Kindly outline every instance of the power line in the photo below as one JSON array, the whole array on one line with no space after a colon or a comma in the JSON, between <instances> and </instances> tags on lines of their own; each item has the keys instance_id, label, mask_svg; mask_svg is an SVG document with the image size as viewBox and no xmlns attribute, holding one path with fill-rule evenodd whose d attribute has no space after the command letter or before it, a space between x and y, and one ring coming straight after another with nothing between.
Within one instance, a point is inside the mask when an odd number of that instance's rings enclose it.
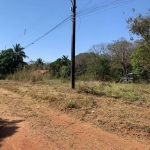
<instances>
[{"instance_id":1,"label":"power line","mask_svg":"<svg viewBox=\"0 0 150 150\"><path fill-rule=\"evenodd\" d=\"M23 48L26 48L38 41L53 31L64 24L70 20L71 20L71 16L68 17L54 27L50 30L44 34L40 37L35 40Z\"/></svg>"},{"instance_id":2,"label":"power line","mask_svg":"<svg viewBox=\"0 0 150 150\"><path fill-rule=\"evenodd\" d=\"M19 39L20 40L21 39L28 33L41 23L50 15L52 15L55 11L56 10L60 10L57 8L61 8L59 7L65 4L65 3L63 2L67 0L61 0L57 3L55 3L55 5L50 8L40 16L31 23L28 27L24 28L20 34L15 38L8 43L11 44L13 42L18 40Z\"/></svg>"},{"instance_id":3,"label":"power line","mask_svg":"<svg viewBox=\"0 0 150 150\"><path fill-rule=\"evenodd\" d=\"M83 16L87 15L94 12L102 10L104 11L114 8L121 6L123 4L130 3L128 2L134 1L136 0L116 0L114 1L113 1L109 3L103 4L105 5L99 5L106 2L107 1L105 1L89 8L81 11L77 13L77 17L80 16L80 17ZM109 7L111 8L107 9ZM115 6L113 5L117 5ZM114 7L112 7L110 6L112 6ZM105 9L107 10L104 10Z\"/></svg>"},{"instance_id":4,"label":"power line","mask_svg":"<svg viewBox=\"0 0 150 150\"><path fill-rule=\"evenodd\" d=\"M80 10L81 10L87 6L88 4L92 2L92 0L91 0L85 4Z\"/></svg>"},{"instance_id":5,"label":"power line","mask_svg":"<svg viewBox=\"0 0 150 150\"><path fill-rule=\"evenodd\" d=\"M132 1L136 1L134 0L116 0L114 1L113 1L104 5L99 5L106 2L106 1L100 3L87 9L81 11L77 13L77 17L79 17L84 16L97 11L99 10L103 10L99 12L110 10L108 9L112 9L118 7L122 4L125 4ZM30 46L44 37L56 29L64 24L70 20L71 20L71 16L68 17L61 22L50 30L43 35L32 42L26 46L24 47L26 48ZM115 5L117 4L118 5L107 9L106 9L107 7ZM105 10L102 9L104 9L105 7Z\"/></svg>"}]
</instances>

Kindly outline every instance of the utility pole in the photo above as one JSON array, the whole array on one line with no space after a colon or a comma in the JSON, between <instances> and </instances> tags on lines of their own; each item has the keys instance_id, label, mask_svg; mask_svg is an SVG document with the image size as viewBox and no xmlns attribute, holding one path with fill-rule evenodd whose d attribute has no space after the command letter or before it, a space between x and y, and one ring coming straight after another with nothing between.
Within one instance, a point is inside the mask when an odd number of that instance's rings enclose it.
<instances>
[{"instance_id":1,"label":"utility pole","mask_svg":"<svg viewBox=\"0 0 150 150\"><path fill-rule=\"evenodd\" d=\"M71 88L74 89L75 87L75 40L76 34L75 36L76 32L75 33L76 29L76 0L71 0L72 4L71 10L72 12L72 34L71 49Z\"/></svg>"}]
</instances>

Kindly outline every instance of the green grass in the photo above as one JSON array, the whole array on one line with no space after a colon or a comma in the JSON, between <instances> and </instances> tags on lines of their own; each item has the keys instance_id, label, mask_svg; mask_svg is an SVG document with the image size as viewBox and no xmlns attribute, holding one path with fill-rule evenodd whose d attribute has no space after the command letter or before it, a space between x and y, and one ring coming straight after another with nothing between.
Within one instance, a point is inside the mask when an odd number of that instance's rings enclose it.
<instances>
[{"instance_id":1,"label":"green grass","mask_svg":"<svg viewBox=\"0 0 150 150\"><path fill-rule=\"evenodd\" d=\"M70 109L74 108L78 108L78 106L76 102L74 101L69 101L71 102L67 102L65 106L65 108L72 108Z\"/></svg>"},{"instance_id":2,"label":"green grass","mask_svg":"<svg viewBox=\"0 0 150 150\"><path fill-rule=\"evenodd\" d=\"M150 95L149 97L150 91L150 85L148 84L121 84L117 83L94 82L90 81L88 82L78 82L77 85L78 89L77 87L78 92L88 93L90 94L102 96L104 95L108 97L112 97L117 99L121 98L119 99L129 100L134 102L139 100L144 102L146 101L150 101Z\"/></svg>"}]
</instances>

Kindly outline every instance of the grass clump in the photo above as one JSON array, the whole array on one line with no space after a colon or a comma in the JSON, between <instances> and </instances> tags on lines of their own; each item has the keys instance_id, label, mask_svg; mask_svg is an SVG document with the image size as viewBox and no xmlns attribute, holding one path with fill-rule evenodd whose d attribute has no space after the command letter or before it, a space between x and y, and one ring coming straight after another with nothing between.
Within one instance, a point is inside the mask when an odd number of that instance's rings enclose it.
<instances>
[{"instance_id":1,"label":"grass clump","mask_svg":"<svg viewBox=\"0 0 150 150\"><path fill-rule=\"evenodd\" d=\"M69 109L75 108L75 109L79 108L78 104L74 101L69 101L71 102L67 102L65 106L65 108L71 108Z\"/></svg>"},{"instance_id":2,"label":"grass clump","mask_svg":"<svg viewBox=\"0 0 150 150\"><path fill-rule=\"evenodd\" d=\"M85 85L79 85L77 90L79 94L80 93L83 93L95 95L101 96L105 95L103 92L99 91L94 87L90 87Z\"/></svg>"},{"instance_id":3,"label":"grass clump","mask_svg":"<svg viewBox=\"0 0 150 150\"><path fill-rule=\"evenodd\" d=\"M145 132L150 133L150 126L146 126L146 125L142 127L145 131Z\"/></svg>"}]
</instances>

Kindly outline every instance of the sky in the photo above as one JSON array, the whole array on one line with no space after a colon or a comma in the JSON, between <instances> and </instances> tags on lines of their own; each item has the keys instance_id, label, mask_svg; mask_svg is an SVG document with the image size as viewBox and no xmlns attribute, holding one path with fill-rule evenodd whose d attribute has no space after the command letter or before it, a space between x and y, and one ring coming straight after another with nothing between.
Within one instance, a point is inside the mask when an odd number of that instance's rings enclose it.
<instances>
[{"instance_id":1,"label":"sky","mask_svg":"<svg viewBox=\"0 0 150 150\"><path fill-rule=\"evenodd\" d=\"M10 48L13 48L13 45L18 44L25 48L24 50L26 54L29 58L24 61L28 62L32 60L35 61L40 58L45 62L52 62L64 55L70 58L71 54L71 41L72 23L71 19L51 32L50 31L60 23L72 14L70 9L72 5L71 0L35 0L37 1L29 0L0 0L0 51ZM76 56L80 53L88 52L92 45L103 43L110 43L123 37L127 40L130 40L130 34L125 20L132 16L135 16L140 13L144 16L150 8L150 0L76 0L77 5L76 36ZM89 8L95 8L98 7L98 9L90 13ZM135 12L131 11L134 7ZM43 35L49 32L46 36ZM127 1L124 4L123 1Z\"/></svg>"}]
</instances>

